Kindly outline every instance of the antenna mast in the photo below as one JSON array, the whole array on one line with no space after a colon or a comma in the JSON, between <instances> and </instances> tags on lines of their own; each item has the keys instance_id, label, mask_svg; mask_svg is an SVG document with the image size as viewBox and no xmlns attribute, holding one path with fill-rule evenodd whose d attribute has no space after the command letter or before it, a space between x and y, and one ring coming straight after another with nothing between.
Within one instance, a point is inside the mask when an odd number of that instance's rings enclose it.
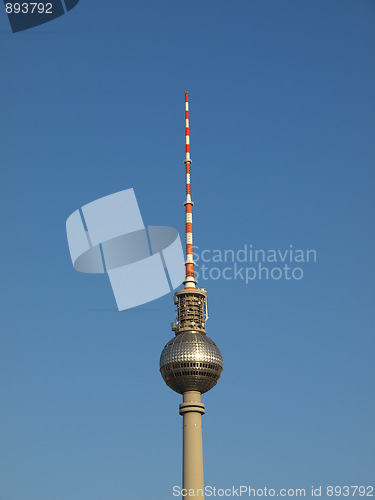
<instances>
[{"instance_id":1,"label":"antenna mast","mask_svg":"<svg viewBox=\"0 0 375 500\"><path fill-rule=\"evenodd\" d=\"M195 289L197 282L195 279L194 271L193 250L193 241L192 218L192 209L193 203L191 199L190 172L191 159L190 156L190 145L189 122L189 109L188 92L185 92L185 142L186 156L184 161L186 168L186 200L184 204L185 206L186 228L186 262L185 260L186 271L184 284L186 289Z\"/></svg>"}]
</instances>

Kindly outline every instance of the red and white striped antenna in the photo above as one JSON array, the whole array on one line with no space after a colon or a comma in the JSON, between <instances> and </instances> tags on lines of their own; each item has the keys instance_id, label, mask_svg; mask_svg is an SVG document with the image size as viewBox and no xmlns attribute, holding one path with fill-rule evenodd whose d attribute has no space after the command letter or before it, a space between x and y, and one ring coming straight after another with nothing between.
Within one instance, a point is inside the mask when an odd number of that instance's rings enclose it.
<instances>
[{"instance_id":1,"label":"red and white striped antenna","mask_svg":"<svg viewBox=\"0 0 375 500\"><path fill-rule=\"evenodd\" d=\"M197 281L195 280L193 254L193 240L192 217L192 209L193 203L191 199L190 172L191 159L190 156L190 145L189 122L189 109L188 92L185 92L185 128L186 150L186 157L184 161L186 168L186 200L184 204L185 206L186 228L186 259L185 263L186 271L184 284L186 289L195 289Z\"/></svg>"}]
</instances>

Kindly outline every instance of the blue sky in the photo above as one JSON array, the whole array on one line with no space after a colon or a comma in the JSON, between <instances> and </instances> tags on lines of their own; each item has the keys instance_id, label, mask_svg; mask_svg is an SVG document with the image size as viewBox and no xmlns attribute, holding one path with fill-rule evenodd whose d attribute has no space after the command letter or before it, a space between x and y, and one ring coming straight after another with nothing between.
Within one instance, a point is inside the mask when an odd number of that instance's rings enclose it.
<instances>
[{"instance_id":1,"label":"blue sky","mask_svg":"<svg viewBox=\"0 0 375 500\"><path fill-rule=\"evenodd\" d=\"M1 155L3 193L1 379L1 500L105 500L173 498L171 488L181 482L182 418L177 414L180 397L165 386L158 369L160 352L173 333L169 330L175 314L172 294L130 311L118 312L106 277L80 274L72 269L65 233L65 221L72 212L88 202L123 189L134 188L146 224L184 228L184 90L190 91L192 175L195 243L201 249L241 249L247 244L260 249L316 249L317 263L304 264L302 280L200 280L208 292L210 316L206 329L222 351L225 369L217 387L203 397L207 414L203 417L205 482L218 488L244 484L262 488L307 488L322 485L374 485L374 219L375 3L369 0L238 0L103 2L83 1L60 19L28 31L12 35L5 12L0 17L2 82L1 103L2 142Z\"/></svg>"}]
</instances>

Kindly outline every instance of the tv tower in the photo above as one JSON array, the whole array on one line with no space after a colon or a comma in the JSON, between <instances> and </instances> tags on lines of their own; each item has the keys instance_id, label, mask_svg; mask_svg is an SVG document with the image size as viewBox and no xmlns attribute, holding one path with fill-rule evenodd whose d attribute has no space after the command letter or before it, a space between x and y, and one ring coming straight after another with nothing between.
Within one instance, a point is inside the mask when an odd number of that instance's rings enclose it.
<instances>
[{"instance_id":1,"label":"tv tower","mask_svg":"<svg viewBox=\"0 0 375 500\"><path fill-rule=\"evenodd\" d=\"M204 498L203 454L201 417L205 412L205 407L201 400L201 395L214 387L219 379L223 369L223 360L219 349L216 345L206 334L206 322L208 318L207 299L206 289L198 288L194 273L193 247L192 210L193 203L191 199L190 173L191 161L190 155L189 112L188 92L185 93L186 153L185 163L186 169L186 198L185 204L186 227L186 252L184 289L177 291L174 296L174 301L177 307L176 322L171 325L175 335L165 346L160 356L160 369L163 379L170 388L183 396L183 401L179 408L179 412L183 417L183 488L187 494L183 497Z\"/></svg>"}]
</instances>

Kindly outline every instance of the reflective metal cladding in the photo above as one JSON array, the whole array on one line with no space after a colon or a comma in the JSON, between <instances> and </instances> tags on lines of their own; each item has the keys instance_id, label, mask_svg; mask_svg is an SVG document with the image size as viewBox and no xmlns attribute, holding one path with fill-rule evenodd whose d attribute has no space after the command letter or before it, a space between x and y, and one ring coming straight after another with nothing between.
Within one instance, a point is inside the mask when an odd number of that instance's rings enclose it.
<instances>
[{"instance_id":1,"label":"reflective metal cladding","mask_svg":"<svg viewBox=\"0 0 375 500\"><path fill-rule=\"evenodd\" d=\"M186 391L197 391L204 393L208 391L214 387L219 379L223 369L223 361L221 353L214 341L202 333L184 332L171 339L163 349L160 360L160 370L164 380L169 387L175 391L181 394Z\"/></svg>"}]
</instances>

